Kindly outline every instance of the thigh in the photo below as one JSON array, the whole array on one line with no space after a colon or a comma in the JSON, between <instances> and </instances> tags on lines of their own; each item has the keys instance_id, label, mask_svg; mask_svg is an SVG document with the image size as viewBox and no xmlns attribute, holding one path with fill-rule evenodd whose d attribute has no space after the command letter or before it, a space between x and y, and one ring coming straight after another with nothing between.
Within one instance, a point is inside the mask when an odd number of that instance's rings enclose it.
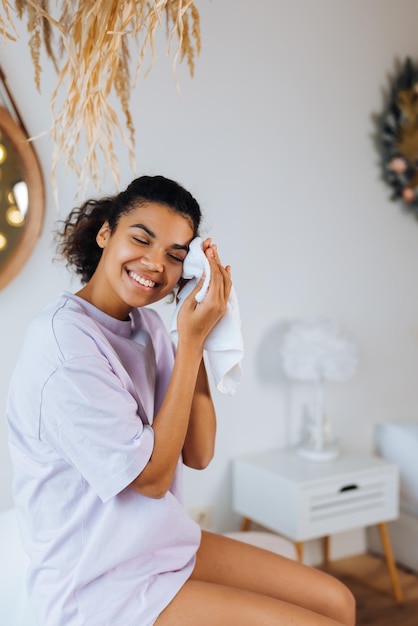
<instances>
[{"instance_id":1,"label":"thigh","mask_svg":"<svg viewBox=\"0 0 418 626\"><path fill-rule=\"evenodd\" d=\"M304 565L271 552L224 536L203 532L201 544L197 553L196 565L190 579L231 587L266 596L328 616L344 624L355 624L355 603L351 592L338 580L314 568Z\"/></svg>"},{"instance_id":2,"label":"thigh","mask_svg":"<svg viewBox=\"0 0 418 626\"><path fill-rule=\"evenodd\" d=\"M241 626L306 626L341 626L341 623L294 605L290 605L282 601L230 587L193 580L188 580L172 601L160 615L153 626L230 626L235 623Z\"/></svg>"}]
</instances>

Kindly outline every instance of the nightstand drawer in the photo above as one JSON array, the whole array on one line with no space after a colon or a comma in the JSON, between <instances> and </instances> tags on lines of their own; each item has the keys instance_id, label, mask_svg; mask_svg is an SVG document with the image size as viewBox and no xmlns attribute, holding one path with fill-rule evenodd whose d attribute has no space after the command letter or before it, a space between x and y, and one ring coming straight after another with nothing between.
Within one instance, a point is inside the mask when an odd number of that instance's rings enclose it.
<instances>
[{"instance_id":1,"label":"nightstand drawer","mask_svg":"<svg viewBox=\"0 0 418 626\"><path fill-rule=\"evenodd\" d=\"M237 513L290 538L295 541L303 541L332 534L338 532L394 519L398 516L398 470L395 465L370 458L364 459L342 459L328 463L302 462L294 453L280 454L276 452L246 458L236 459L233 463L233 508Z\"/></svg>"},{"instance_id":2,"label":"nightstand drawer","mask_svg":"<svg viewBox=\"0 0 418 626\"><path fill-rule=\"evenodd\" d=\"M345 478L342 482L340 478L317 488L301 488L299 494L299 506L293 521L299 537L318 537L337 532L378 523L383 520L395 519L398 514L398 483L397 472L389 470L368 476L363 473Z\"/></svg>"}]
</instances>

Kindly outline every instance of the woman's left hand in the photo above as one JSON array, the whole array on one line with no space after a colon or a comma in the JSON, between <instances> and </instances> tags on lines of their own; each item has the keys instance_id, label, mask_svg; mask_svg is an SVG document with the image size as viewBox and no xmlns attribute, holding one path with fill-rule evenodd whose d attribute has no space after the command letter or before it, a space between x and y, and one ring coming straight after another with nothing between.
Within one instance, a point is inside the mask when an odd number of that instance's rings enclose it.
<instances>
[{"instance_id":1,"label":"woman's left hand","mask_svg":"<svg viewBox=\"0 0 418 626\"><path fill-rule=\"evenodd\" d=\"M202 303L197 303L195 299L196 294L202 286L203 282L203 276L194 289L185 300L180 310L178 318L178 323L179 337L183 336L194 337L200 336L200 341L204 340L211 330L223 315L226 310L227 303L232 286L230 265L223 266L220 260L217 247L209 237L203 243L202 247L210 265L210 281L208 290Z\"/></svg>"}]
</instances>

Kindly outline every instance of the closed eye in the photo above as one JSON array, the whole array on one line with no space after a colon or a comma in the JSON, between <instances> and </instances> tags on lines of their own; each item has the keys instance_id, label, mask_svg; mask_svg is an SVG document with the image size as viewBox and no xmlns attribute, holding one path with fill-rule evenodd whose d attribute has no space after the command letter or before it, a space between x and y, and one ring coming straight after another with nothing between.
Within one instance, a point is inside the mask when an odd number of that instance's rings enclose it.
<instances>
[{"instance_id":1,"label":"closed eye","mask_svg":"<svg viewBox=\"0 0 418 626\"><path fill-rule=\"evenodd\" d=\"M176 255L169 253L168 256L172 259L177 262L183 263L184 262L184 258L176 256Z\"/></svg>"}]
</instances>

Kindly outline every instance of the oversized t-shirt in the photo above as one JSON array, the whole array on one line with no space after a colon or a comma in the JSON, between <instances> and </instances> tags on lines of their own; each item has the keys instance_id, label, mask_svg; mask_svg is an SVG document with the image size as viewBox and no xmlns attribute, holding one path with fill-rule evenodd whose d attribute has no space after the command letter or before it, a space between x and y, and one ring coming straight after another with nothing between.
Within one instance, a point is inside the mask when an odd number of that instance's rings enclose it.
<instances>
[{"instance_id":1,"label":"oversized t-shirt","mask_svg":"<svg viewBox=\"0 0 418 626\"><path fill-rule=\"evenodd\" d=\"M150 626L192 573L201 530L188 516L181 504L181 458L171 488L162 499L152 499L139 494L128 487L146 465L152 455L154 438L152 424L166 391L174 360L173 346L160 317L151 309L134 309L126 322L113 318L77 296L65 292L35 318L30 326L11 382L7 409L10 451L14 469L14 497L24 545L29 555L28 591L42 626ZM173 405L172 420L176 420L176 409Z\"/></svg>"}]
</instances>

